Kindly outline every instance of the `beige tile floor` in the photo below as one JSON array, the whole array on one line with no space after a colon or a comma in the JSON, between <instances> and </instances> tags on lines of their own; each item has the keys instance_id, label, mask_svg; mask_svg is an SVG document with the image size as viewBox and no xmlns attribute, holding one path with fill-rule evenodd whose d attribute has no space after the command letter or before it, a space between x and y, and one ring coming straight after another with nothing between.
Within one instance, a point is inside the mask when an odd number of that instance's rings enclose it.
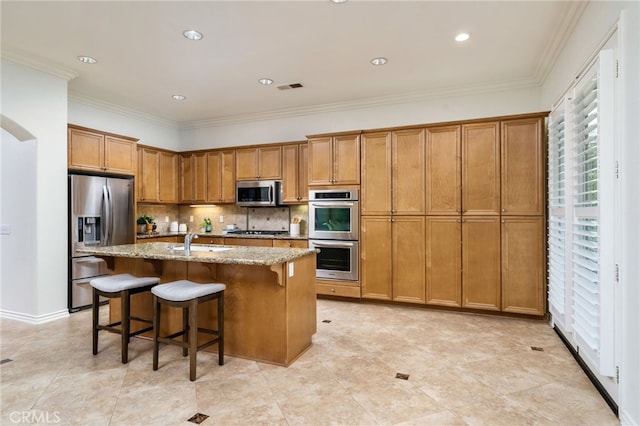
<instances>
[{"instance_id":1,"label":"beige tile floor","mask_svg":"<svg viewBox=\"0 0 640 426\"><path fill-rule=\"evenodd\" d=\"M299 425L394 425L615 425L620 423L546 322L456 313L404 307L319 300L318 305L318 329L313 346L288 369L227 356L223 367L217 365L215 354L198 352L198 380L188 381L188 363L177 346L161 348L159 371L152 371L151 342L138 338L131 339L129 365L120 364L119 336L101 332L99 355L91 356L90 311L84 311L58 321L36 326L8 320L1 320L1 359L13 359L1 366L1 425L32 422L93 425L189 425L188 419L196 413L208 415L203 425ZM409 374L408 380L396 379L396 373ZM531 346L542 347L543 351L532 351Z\"/></svg>"}]
</instances>

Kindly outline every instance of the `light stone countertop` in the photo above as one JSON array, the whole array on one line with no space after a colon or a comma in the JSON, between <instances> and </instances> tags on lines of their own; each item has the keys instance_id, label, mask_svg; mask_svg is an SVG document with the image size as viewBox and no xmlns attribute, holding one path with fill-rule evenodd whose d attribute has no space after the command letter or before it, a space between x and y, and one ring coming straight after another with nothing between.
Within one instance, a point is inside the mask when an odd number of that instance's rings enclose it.
<instances>
[{"instance_id":1,"label":"light stone countertop","mask_svg":"<svg viewBox=\"0 0 640 426\"><path fill-rule=\"evenodd\" d=\"M264 235L244 234L229 234L224 232L220 233L211 232L209 233L200 233L195 233L200 237L209 237L232 238L236 238L240 239L244 238L259 239L284 239L305 240L309 239L307 235L299 235L293 236L287 233L283 234L268 234ZM163 237L170 237L174 236L183 237L187 234L184 232L156 232L152 234L137 234L136 237L137 240L149 239Z\"/></svg>"},{"instance_id":2,"label":"light stone countertop","mask_svg":"<svg viewBox=\"0 0 640 426\"><path fill-rule=\"evenodd\" d=\"M171 248L182 245L175 243L153 242L101 247L96 247L77 249L78 252L100 256L134 258L196 262L230 264L259 265L274 265L291 261L315 253L316 249L300 248L289 248L211 245L204 245L192 244L191 255L185 256L183 250L175 250ZM230 249L223 251L194 251L194 246L219 248L224 247Z\"/></svg>"}]
</instances>

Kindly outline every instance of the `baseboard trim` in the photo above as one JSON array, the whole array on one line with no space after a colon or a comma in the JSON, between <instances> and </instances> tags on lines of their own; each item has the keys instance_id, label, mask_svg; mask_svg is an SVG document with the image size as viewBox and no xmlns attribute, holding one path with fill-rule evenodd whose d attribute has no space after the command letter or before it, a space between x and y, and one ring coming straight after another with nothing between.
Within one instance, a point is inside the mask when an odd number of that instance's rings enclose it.
<instances>
[{"instance_id":1,"label":"baseboard trim","mask_svg":"<svg viewBox=\"0 0 640 426\"><path fill-rule=\"evenodd\" d=\"M42 315L34 315L4 310L0 310L0 318L5 319L14 320L31 324L35 325L49 322L69 317L69 313L67 309L59 311L50 313Z\"/></svg>"},{"instance_id":2,"label":"baseboard trim","mask_svg":"<svg viewBox=\"0 0 640 426\"><path fill-rule=\"evenodd\" d=\"M604 400L616 416L619 418L619 408L617 404L597 378L586 363L582 359L558 327L554 326L553 328L570 352L578 364L583 370L596 389L601 395Z\"/></svg>"}]
</instances>

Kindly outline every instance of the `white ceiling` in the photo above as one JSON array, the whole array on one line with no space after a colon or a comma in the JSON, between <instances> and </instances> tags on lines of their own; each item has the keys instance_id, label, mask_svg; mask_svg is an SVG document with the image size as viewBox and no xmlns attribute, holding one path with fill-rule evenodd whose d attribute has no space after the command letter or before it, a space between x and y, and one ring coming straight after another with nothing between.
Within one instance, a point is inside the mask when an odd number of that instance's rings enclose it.
<instances>
[{"instance_id":1,"label":"white ceiling","mask_svg":"<svg viewBox=\"0 0 640 426\"><path fill-rule=\"evenodd\" d=\"M222 123L268 116L277 116L368 102L389 102L452 93L540 85L586 3L572 1L375 1L353 0L339 5L326 0L270 1L106 1L42 2L2 0L2 54L5 58L71 77L68 88L73 99L134 111L181 126ZM196 29L205 35L201 41L189 41L181 35L185 29ZM90 66L77 61L80 54L95 57L99 63ZM469 32L472 38L463 44L453 41L459 31ZM369 61L379 55L389 59L387 65L374 67ZM299 82L305 86L299 89L279 90L277 86ZM275 80L271 87L257 84L262 76ZM171 99L173 93L188 97L184 102Z\"/></svg>"}]
</instances>

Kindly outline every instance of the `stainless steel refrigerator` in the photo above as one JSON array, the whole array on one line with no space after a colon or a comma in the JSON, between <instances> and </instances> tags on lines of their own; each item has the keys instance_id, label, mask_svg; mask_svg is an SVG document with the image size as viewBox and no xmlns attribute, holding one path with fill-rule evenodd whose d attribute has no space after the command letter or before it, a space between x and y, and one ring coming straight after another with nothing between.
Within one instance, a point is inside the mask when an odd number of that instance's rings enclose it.
<instances>
[{"instance_id":1,"label":"stainless steel refrigerator","mask_svg":"<svg viewBox=\"0 0 640 426\"><path fill-rule=\"evenodd\" d=\"M124 178L74 174L69 174L69 264L68 307L70 312L74 312L84 307L90 306L92 292L89 282L92 278L108 274L106 262L102 259L77 252L78 248L86 247L131 244L135 242L134 205L134 178Z\"/></svg>"}]
</instances>

